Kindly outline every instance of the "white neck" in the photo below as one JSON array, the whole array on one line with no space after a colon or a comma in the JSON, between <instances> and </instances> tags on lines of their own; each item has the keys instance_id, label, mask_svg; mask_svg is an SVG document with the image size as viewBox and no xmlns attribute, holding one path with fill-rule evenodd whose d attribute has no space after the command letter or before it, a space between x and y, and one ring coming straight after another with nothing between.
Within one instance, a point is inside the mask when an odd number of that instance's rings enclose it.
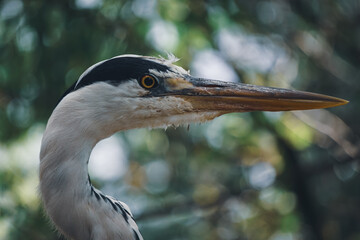
<instances>
[{"instance_id":1,"label":"white neck","mask_svg":"<svg viewBox=\"0 0 360 240\"><path fill-rule=\"evenodd\" d=\"M110 133L98 126L93 126L93 116L89 116L82 114L84 110L84 106L69 98L59 104L50 118L43 137L40 155L40 189L44 205L46 210L60 232L71 239L135 239L142 239L142 238L127 206L103 194L92 187L88 177L87 164L92 150L96 143L102 139L109 136Z\"/></svg>"}]
</instances>

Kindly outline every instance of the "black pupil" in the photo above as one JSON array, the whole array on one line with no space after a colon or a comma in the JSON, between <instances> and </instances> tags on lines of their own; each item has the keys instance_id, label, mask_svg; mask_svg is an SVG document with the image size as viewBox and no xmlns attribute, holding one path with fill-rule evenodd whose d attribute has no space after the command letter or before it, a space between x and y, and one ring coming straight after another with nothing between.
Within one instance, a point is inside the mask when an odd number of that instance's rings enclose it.
<instances>
[{"instance_id":1,"label":"black pupil","mask_svg":"<svg viewBox=\"0 0 360 240\"><path fill-rule=\"evenodd\" d=\"M146 77L144 80L144 84L147 86L150 86L154 84L154 79L150 77Z\"/></svg>"}]
</instances>

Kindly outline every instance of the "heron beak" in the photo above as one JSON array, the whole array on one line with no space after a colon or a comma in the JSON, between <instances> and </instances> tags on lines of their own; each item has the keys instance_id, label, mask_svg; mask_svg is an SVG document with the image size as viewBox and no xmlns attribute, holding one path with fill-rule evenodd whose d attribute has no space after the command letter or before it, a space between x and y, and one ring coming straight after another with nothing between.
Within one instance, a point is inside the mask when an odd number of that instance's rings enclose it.
<instances>
[{"instance_id":1,"label":"heron beak","mask_svg":"<svg viewBox=\"0 0 360 240\"><path fill-rule=\"evenodd\" d=\"M348 101L338 98L320 94L308 92L277 88L266 87L237 83L232 83L213 80L190 78L192 79L172 82L172 90L168 91L172 95L178 96L191 103L195 111L217 111L226 113L231 112L266 111L279 111L302 110L325 108L343 105L348 103Z\"/></svg>"}]
</instances>

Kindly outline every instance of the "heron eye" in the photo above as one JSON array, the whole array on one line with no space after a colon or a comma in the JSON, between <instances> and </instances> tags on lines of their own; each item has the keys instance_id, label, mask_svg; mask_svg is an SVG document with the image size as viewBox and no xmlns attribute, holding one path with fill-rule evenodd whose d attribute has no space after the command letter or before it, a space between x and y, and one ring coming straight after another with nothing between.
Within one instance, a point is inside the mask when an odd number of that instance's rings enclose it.
<instances>
[{"instance_id":1,"label":"heron eye","mask_svg":"<svg viewBox=\"0 0 360 240\"><path fill-rule=\"evenodd\" d=\"M154 76L150 75L144 75L140 80L140 85L145 88L148 89L154 88L158 86L158 81Z\"/></svg>"}]
</instances>

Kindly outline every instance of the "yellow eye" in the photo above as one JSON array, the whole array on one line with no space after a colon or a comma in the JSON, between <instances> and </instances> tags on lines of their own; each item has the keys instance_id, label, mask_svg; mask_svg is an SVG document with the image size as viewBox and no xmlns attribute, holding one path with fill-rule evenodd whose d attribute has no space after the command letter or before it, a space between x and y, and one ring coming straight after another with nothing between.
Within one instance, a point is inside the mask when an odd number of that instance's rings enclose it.
<instances>
[{"instance_id":1,"label":"yellow eye","mask_svg":"<svg viewBox=\"0 0 360 240\"><path fill-rule=\"evenodd\" d=\"M154 76L150 75L144 75L140 80L140 82L141 86L147 89L150 89L155 87L158 86L158 82L156 78Z\"/></svg>"}]
</instances>

